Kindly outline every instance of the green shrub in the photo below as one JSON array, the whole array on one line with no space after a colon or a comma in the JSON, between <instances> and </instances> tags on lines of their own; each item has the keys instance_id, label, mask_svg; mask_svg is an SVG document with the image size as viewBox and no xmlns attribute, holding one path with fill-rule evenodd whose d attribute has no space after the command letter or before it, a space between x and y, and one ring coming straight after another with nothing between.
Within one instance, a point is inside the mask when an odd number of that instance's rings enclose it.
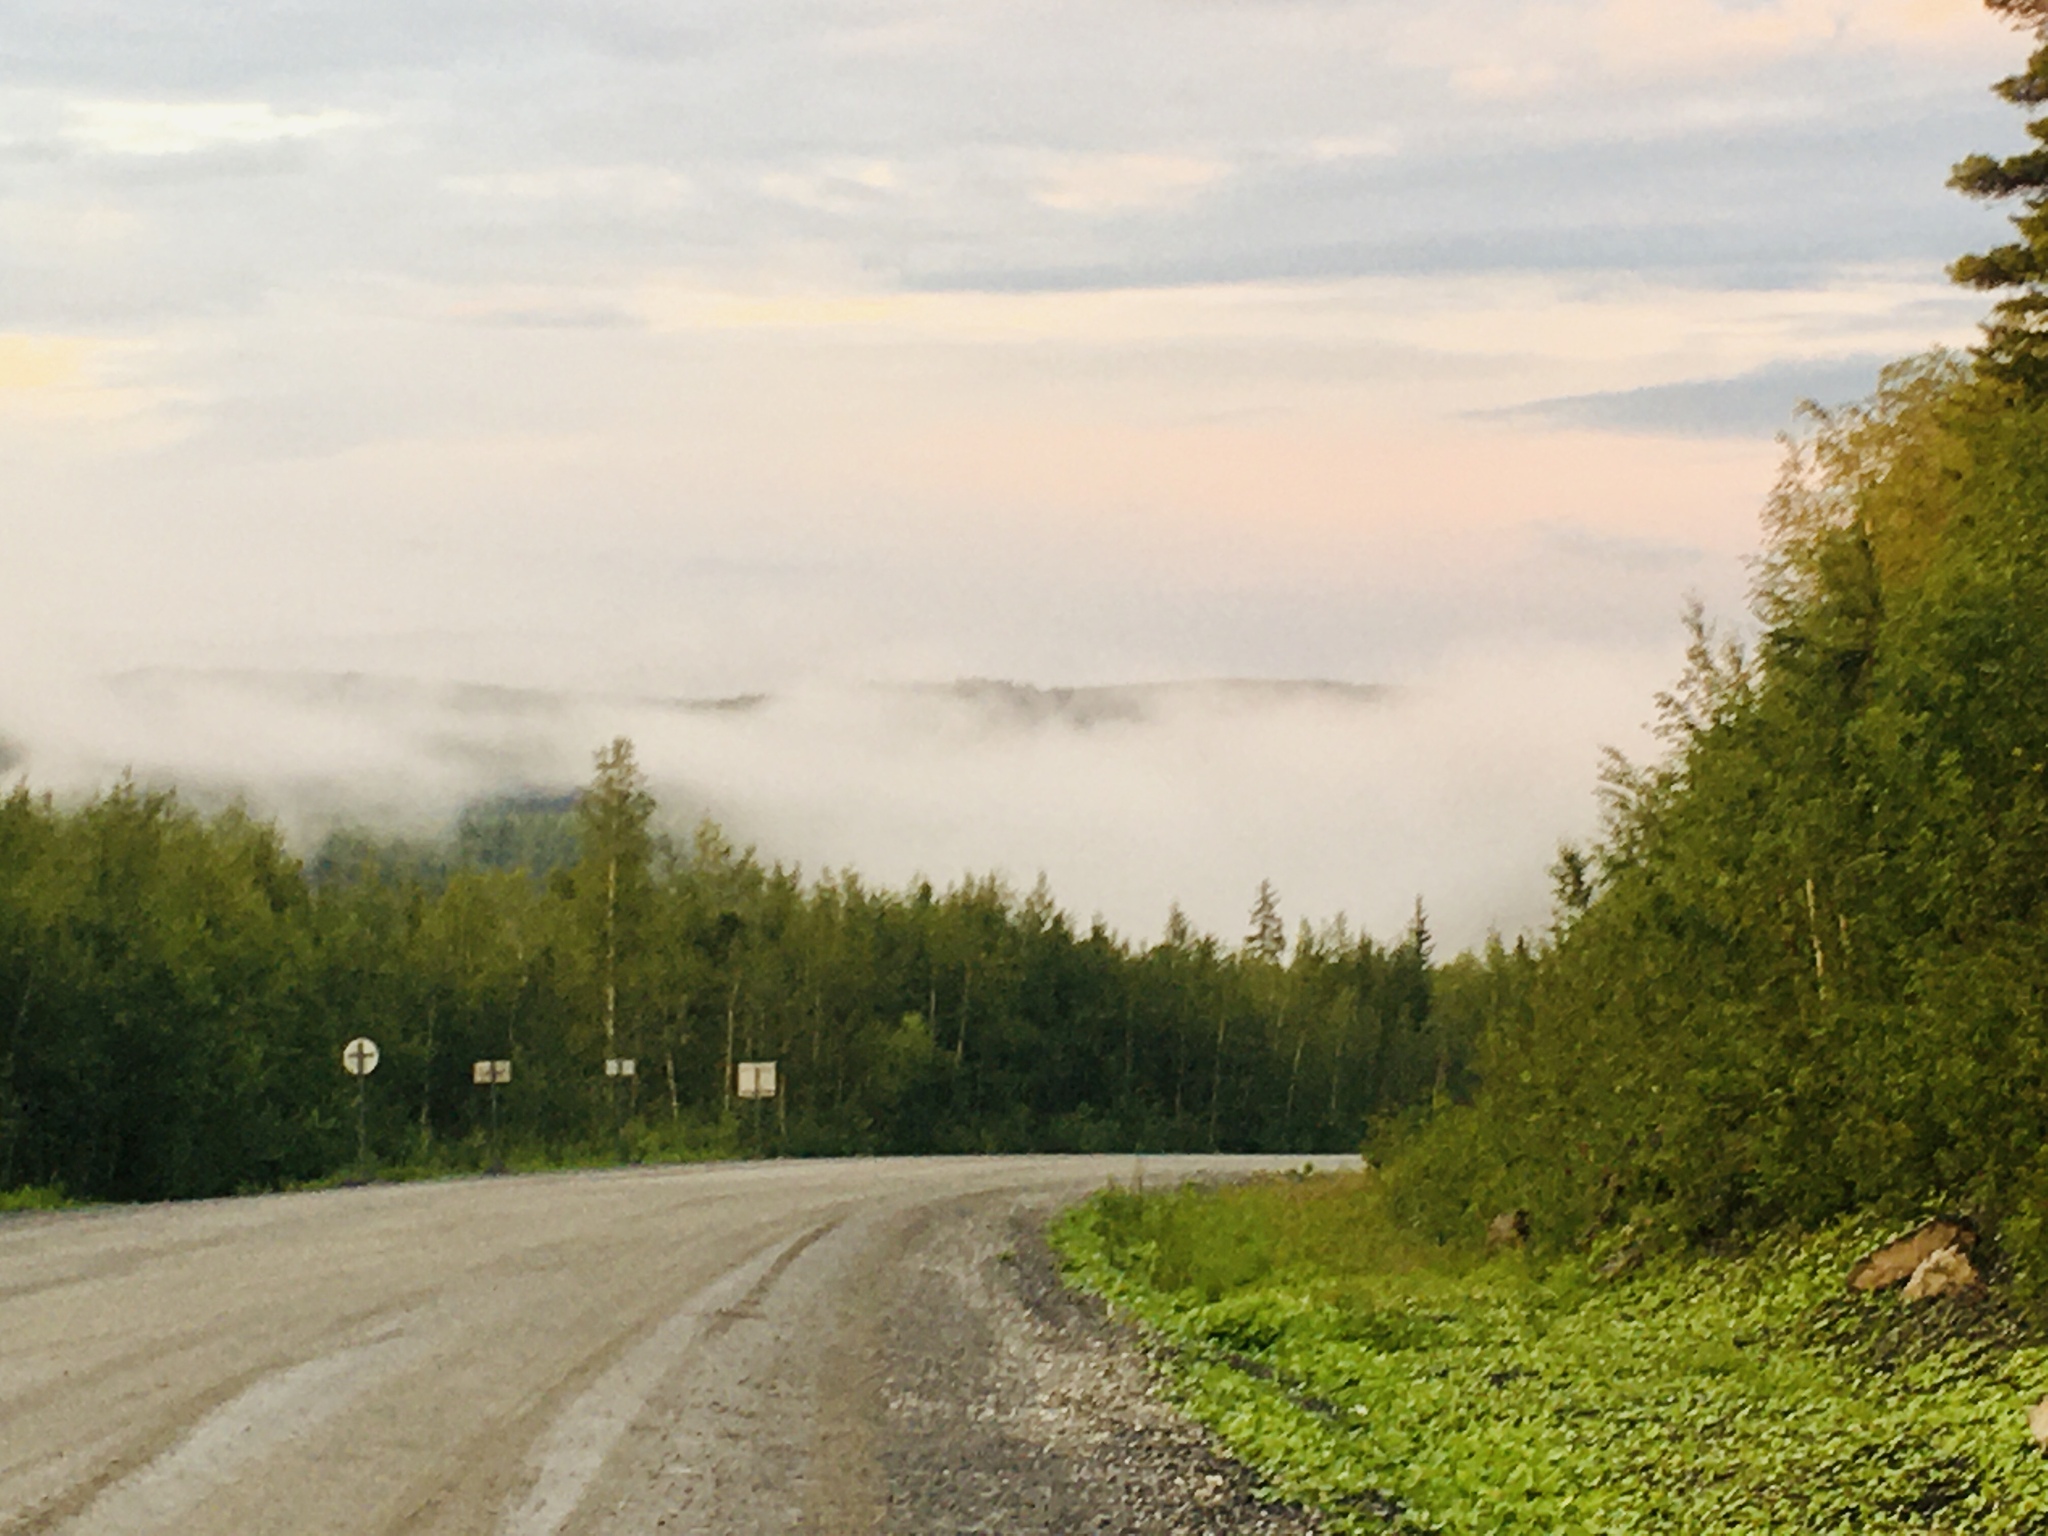
<instances>
[{"instance_id":1,"label":"green shrub","mask_svg":"<svg viewBox=\"0 0 2048 1536\"><path fill-rule=\"evenodd\" d=\"M69 1199L60 1186L25 1186L9 1191L0 1191L0 1213L60 1210L74 1208L81 1203Z\"/></svg>"}]
</instances>

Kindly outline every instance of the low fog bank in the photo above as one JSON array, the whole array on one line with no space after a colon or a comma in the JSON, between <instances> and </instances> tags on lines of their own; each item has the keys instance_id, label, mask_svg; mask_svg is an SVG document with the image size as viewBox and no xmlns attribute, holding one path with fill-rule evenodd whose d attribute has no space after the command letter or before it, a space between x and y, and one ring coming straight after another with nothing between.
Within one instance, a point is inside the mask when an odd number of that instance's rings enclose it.
<instances>
[{"instance_id":1,"label":"low fog bank","mask_svg":"<svg viewBox=\"0 0 2048 1536\"><path fill-rule=\"evenodd\" d=\"M1330 682L1217 681L1064 689L977 680L927 686L799 689L770 696L685 700L589 696L351 675L158 670L0 695L0 768L66 797L87 794L128 774L210 806L238 797L279 822L302 852L341 825L415 836L449 832L464 805L503 793L560 791L586 780L594 748L621 733L635 740L668 822L680 830L707 813L765 856L816 870L847 866L886 886L994 870L1024 889L1043 871L1063 908L1141 939L1156 935L1175 900L1198 926L1236 939L1260 879L1275 882L1289 922L1343 913L1379 936L1397 932L1420 894L1445 951L1543 922L1556 842L1593 831L1599 748L1640 753L1651 694L1674 673L1672 654L1563 651L1470 658L1396 689Z\"/></svg>"}]
</instances>

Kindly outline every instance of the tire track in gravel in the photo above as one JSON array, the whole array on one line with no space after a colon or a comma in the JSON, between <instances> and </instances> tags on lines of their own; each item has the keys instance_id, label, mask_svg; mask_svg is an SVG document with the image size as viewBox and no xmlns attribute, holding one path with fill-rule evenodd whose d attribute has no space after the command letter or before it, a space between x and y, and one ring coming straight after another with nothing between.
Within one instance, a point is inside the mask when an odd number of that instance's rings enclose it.
<instances>
[{"instance_id":1,"label":"tire track in gravel","mask_svg":"<svg viewBox=\"0 0 2048 1536\"><path fill-rule=\"evenodd\" d=\"M647 1409L650 1398L696 1344L715 1341L739 1319L756 1310L762 1297L804 1252L838 1225L836 1221L817 1226L740 1264L703 1289L631 1347L558 1414L528 1455L531 1488L499 1524L499 1536L556 1536L575 1517L612 1454Z\"/></svg>"}]
</instances>

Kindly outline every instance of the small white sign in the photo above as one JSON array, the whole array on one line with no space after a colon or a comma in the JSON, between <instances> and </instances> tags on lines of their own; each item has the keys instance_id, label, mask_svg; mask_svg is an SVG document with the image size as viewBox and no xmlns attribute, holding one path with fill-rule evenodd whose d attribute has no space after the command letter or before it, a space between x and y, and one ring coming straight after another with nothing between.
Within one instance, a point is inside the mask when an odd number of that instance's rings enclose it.
<instances>
[{"instance_id":1,"label":"small white sign","mask_svg":"<svg viewBox=\"0 0 2048 1536\"><path fill-rule=\"evenodd\" d=\"M346 1071L352 1076L363 1077L374 1071L380 1061L380 1052L375 1042L367 1037L356 1037L345 1046L342 1053L342 1062Z\"/></svg>"},{"instance_id":2,"label":"small white sign","mask_svg":"<svg viewBox=\"0 0 2048 1536\"><path fill-rule=\"evenodd\" d=\"M636 1060L632 1058L607 1058L605 1065L606 1077L623 1077L630 1078L636 1076Z\"/></svg>"},{"instance_id":3,"label":"small white sign","mask_svg":"<svg viewBox=\"0 0 2048 1536\"><path fill-rule=\"evenodd\" d=\"M511 1062L507 1060L478 1060L473 1065L473 1083L478 1085L505 1084L511 1081Z\"/></svg>"},{"instance_id":4,"label":"small white sign","mask_svg":"<svg viewBox=\"0 0 2048 1536\"><path fill-rule=\"evenodd\" d=\"M737 1096L743 1099L769 1099L777 1096L777 1063L773 1061L759 1062L742 1062L737 1064Z\"/></svg>"}]
</instances>

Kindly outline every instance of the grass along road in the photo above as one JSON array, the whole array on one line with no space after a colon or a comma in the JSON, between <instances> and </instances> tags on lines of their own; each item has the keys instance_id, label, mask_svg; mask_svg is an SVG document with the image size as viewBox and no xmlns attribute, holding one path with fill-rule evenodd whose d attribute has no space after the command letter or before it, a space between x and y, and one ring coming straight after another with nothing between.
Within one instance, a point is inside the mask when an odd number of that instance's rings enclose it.
<instances>
[{"instance_id":1,"label":"grass along road","mask_svg":"<svg viewBox=\"0 0 2048 1536\"><path fill-rule=\"evenodd\" d=\"M1894 1294L1850 1297L1842 1280L1853 1258L1896 1230L1864 1221L1730 1258L1652 1260L1610 1281L1585 1257L1538 1264L1524 1254L1440 1250L1403 1235L1386 1216L1373 1174L1222 1189L1103 1194L1054 1227L1071 1276L1141 1321L1165 1348L1180 1401L1284 1496L1323 1508L1333 1529L1502 1533L1955 1532L1977 1536L2048 1531L2048 1463L2029 1438L2025 1408L2048 1391L2048 1342L2008 1301L1907 1303Z\"/></svg>"}]
</instances>

